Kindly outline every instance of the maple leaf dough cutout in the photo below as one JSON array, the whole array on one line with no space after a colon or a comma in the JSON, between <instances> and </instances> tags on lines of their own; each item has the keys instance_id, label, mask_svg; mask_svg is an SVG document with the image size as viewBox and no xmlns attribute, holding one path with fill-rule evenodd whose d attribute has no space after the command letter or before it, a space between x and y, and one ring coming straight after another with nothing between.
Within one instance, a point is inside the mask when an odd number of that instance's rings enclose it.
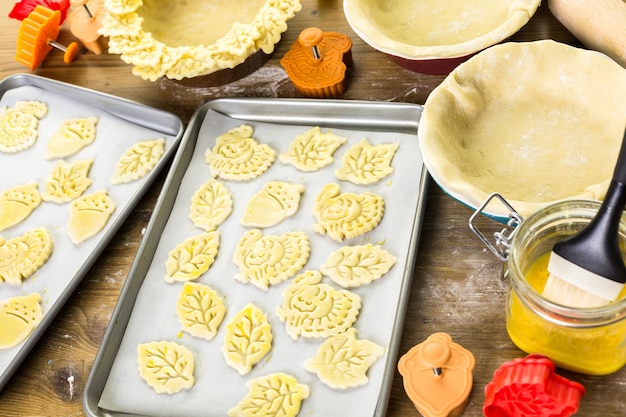
<instances>
[{"instance_id":1,"label":"maple leaf dough cutout","mask_svg":"<svg viewBox=\"0 0 626 417\"><path fill-rule=\"evenodd\" d=\"M322 235L326 234L334 240L340 242L347 238L354 238L362 235L374 229L381 222L384 212L384 201L382 197L369 191L361 194L345 193L340 193L340 186L334 182L324 186L316 198L313 208L313 214L317 221L313 226L313 230Z\"/></svg>"},{"instance_id":2,"label":"maple leaf dough cutout","mask_svg":"<svg viewBox=\"0 0 626 417\"><path fill-rule=\"evenodd\" d=\"M218 253L220 242L220 234L216 231L196 235L189 238L182 242L169 252L166 262L166 272L165 281L169 283L189 281L197 279L203 274L207 272L213 263Z\"/></svg>"},{"instance_id":3,"label":"maple leaf dough cutout","mask_svg":"<svg viewBox=\"0 0 626 417\"><path fill-rule=\"evenodd\" d=\"M205 156L205 160L209 164L210 170L212 176L230 180L243 181L258 177L270 167L275 160L276 152L268 145L259 143L252 137L253 133L253 127L246 125L241 125L218 137L213 148L206 151Z\"/></svg>"},{"instance_id":4,"label":"maple leaf dough cutout","mask_svg":"<svg viewBox=\"0 0 626 417\"><path fill-rule=\"evenodd\" d=\"M4 107L0 109L0 152L9 153L15 153L27 149L35 144L39 136L38 131L39 120L46 116L48 111L48 107L45 103L37 101L17 101L13 107Z\"/></svg>"},{"instance_id":5,"label":"maple leaf dough cutout","mask_svg":"<svg viewBox=\"0 0 626 417\"><path fill-rule=\"evenodd\" d=\"M93 142L96 138L96 129L98 118L93 116L85 118L76 118L65 120L61 125L58 130L54 132L49 140L47 150L46 159L63 158L74 154Z\"/></svg>"},{"instance_id":6,"label":"maple leaf dough cutout","mask_svg":"<svg viewBox=\"0 0 626 417\"><path fill-rule=\"evenodd\" d=\"M195 382L194 375L195 363L193 355L188 349L183 346L173 342L161 341L155 341L138 345L137 350L138 369L142 378L154 389L157 394L174 394L182 390L192 388Z\"/></svg>"},{"instance_id":7,"label":"maple leaf dough cutout","mask_svg":"<svg viewBox=\"0 0 626 417\"><path fill-rule=\"evenodd\" d=\"M248 203L241 221L244 226L264 228L274 226L298 211L300 203L300 196L304 191L304 186L301 184L291 184L286 182L272 181L265 184L262 190L255 194Z\"/></svg>"},{"instance_id":8,"label":"maple leaf dough cutout","mask_svg":"<svg viewBox=\"0 0 626 417\"><path fill-rule=\"evenodd\" d=\"M82 196L72 201L70 205L70 211L68 225L68 233L70 238L75 245L81 243L100 232L106 225L111 215L115 211L116 207L114 202L108 195L106 190L99 190L91 194Z\"/></svg>"},{"instance_id":9,"label":"maple leaf dough cutout","mask_svg":"<svg viewBox=\"0 0 626 417\"><path fill-rule=\"evenodd\" d=\"M112 184L117 185L117 184L126 183L138 180L142 178L154 169L164 154L165 141L162 137L157 139L147 140L136 143L121 156L115 167L112 179Z\"/></svg>"},{"instance_id":10,"label":"maple leaf dough cutout","mask_svg":"<svg viewBox=\"0 0 626 417\"><path fill-rule=\"evenodd\" d=\"M3 191L0 195L0 231L7 229L21 222L30 216L37 207L41 204L42 200L38 190L38 183L32 182L27 184L14 187Z\"/></svg>"},{"instance_id":11,"label":"maple leaf dough cutout","mask_svg":"<svg viewBox=\"0 0 626 417\"><path fill-rule=\"evenodd\" d=\"M245 398L227 412L229 417L293 417L297 416L300 410L302 401L310 396L310 390L307 385L301 384L291 375L283 373L275 373L249 380L246 384L249 390Z\"/></svg>"},{"instance_id":12,"label":"maple leaf dough cutout","mask_svg":"<svg viewBox=\"0 0 626 417\"><path fill-rule=\"evenodd\" d=\"M345 246L331 253L327 261L320 266L320 272L324 275L330 277L332 281L344 288L352 288L371 283L373 281L379 279L387 273L396 262L397 259L379 246L375 246L371 244L356 246Z\"/></svg>"},{"instance_id":13,"label":"maple leaf dough cutout","mask_svg":"<svg viewBox=\"0 0 626 417\"><path fill-rule=\"evenodd\" d=\"M195 337L200 337L210 341L215 337L226 312L226 308L222 299L217 292L208 286L197 283L190 282L186 282L178 298L176 312L180 323L184 331Z\"/></svg>"},{"instance_id":14,"label":"maple leaf dough cutout","mask_svg":"<svg viewBox=\"0 0 626 417\"><path fill-rule=\"evenodd\" d=\"M399 145L398 143L371 145L365 137L359 143L350 148L343 157L341 167L334 172L338 179L361 185L365 185L377 182L392 173L394 169L391 166L391 162Z\"/></svg>"},{"instance_id":15,"label":"maple leaf dough cutout","mask_svg":"<svg viewBox=\"0 0 626 417\"><path fill-rule=\"evenodd\" d=\"M15 346L25 340L41 322L43 318L43 314L40 304L41 298L38 293L32 293L27 296L20 296L9 298L8 300L0 301L0 330L0 350L9 348Z\"/></svg>"},{"instance_id":16,"label":"maple leaf dough cutout","mask_svg":"<svg viewBox=\"0 0 626 417\"><path fill-rule=\"evenodd\" d=\"M356 340L356 328L349 328L343 333L328 338L319 347L314 357L306 359L303 365L305 369L316 374L323 383L335 389L347 389L367 384L368 380L367 373L369 369L385 352L384 348L368 340Z\"/></svg>"},{"instance_id":17,"label":"maple leaf dough cutout","mask_svg":"<svg viewBox=\"0 0 626 417\"><path fill-rule=\"evenodd\" d=\"M233 203L232 196L228 188L218 181L214 179L210 179L200 187L192 196L189 216L195 226L203 229L208 232L213 231L229 217L233 209Z\"/></svg>"},{"instance_id":18,"label":"maple leaf dough cutout","mask_svg":"<svg viewBox=\"0 0 626 417\"><path fill-rule=\"evenodd\" d=\"M53 250L53 239L50 233L43 226L29 231L20 236L12 238L6 241L0 236L0 283L5 282L12 284L20 284L25 279L30 277L46 263L51 255Z\"/></svg>"},{"instance_id":19,"label":"maple leaf dough cutout","mask_svg":"<svg viewBox=\"0 0 626 417\"><path fill-rule=\"evenodd\" d=\"M293 165L299 170L306 172L310 172L317 171L330 164L334 161L333 153L347 141L346 137L341 136L331 133L322 133L318 125L300 134L290 143L287 151L279 155L279 160L284 163Z\"/></svg>"},{"instance_id":20,"label":"maple leaf dough cutout","mask_svg":"<svg viewBox=\"0 0 626 417\"><path fill-rule=\"evenodd\" d=\"M53 168L45 183L45 191L42 195L43 200L58 203L63 203L71 201L81 196L89 187L93 181L88 177L94 158L84 160L80 160L70 163L60 160Z\"/></svg>"},{"instance_id":21,"label":"maple leaf dough cutout","mask_svg":"<svg viewBox=\"0 0 626 417\"><path fill-rule=\"evenodd\" d=\"M293 339L297 339L301 336L315 338L323 338L336 335L347 330L357 320L361 305L361 300L358 295L347 290L338 290L327 284L321 283L323 277L319 271L308 270L296 277L293 281L283 292L283 305L276 310L279 319L285 323L287 332Z\"/></svg>"},{"instance_id":22,"label":"maple leaf dough cutout","mask_svg":"<svg viewBox=\"0 0 626 417\"><path fill-rule=\"evenodd\" d=\"M239 311L227 325L223 344L221 349L227 364L238 371L242 375L248 374L252 369L252 367L261 361L271 349L273 336L272 337L271 326L267 319L266 314L259 308L250 302L243 309Z\"/></svg>"},{"instance_id":23,"label":"maple leaf dough cutout","mask_svg":"<svg viewBox=\"0 0 626 417\"><path fill-rule=\"evenodd\" d=\"M235 279L244 283L249 282L263 290L267 290L269 286L281 283L297 273L307 263L310 253L310 243L306 233L299 231L290 231L280 235L270 235L264 236L260 230L253 229L246 232L237 244L233 257L233 261L239 268L239 273L235 275Z\"/></svg>"}]
</instances>

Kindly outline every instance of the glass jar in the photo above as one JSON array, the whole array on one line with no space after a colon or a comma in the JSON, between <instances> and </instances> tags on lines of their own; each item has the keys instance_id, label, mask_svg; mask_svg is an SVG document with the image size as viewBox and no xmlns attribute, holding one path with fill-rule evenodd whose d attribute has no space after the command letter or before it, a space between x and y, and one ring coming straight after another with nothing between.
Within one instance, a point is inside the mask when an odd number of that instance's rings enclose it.
<instances>
[{"instance_id":1,"label":"glass jar","mask_svg":"<svg viewBox=\"0 0 626 417\"><path fill-rule=\"evenodd\" d=\"M507 236L500 235L499 249L505 248L503 257L506 261L503 270L503 276L509 280L506 302L506 329L511 340L521 349L529 354L538 353L550 357L558 367L592 375L605 375L615 372L626 364L626 300L623 290L619 301L597 308L571 308L554 303L541 296L542 287L531 285L527 279L532 266L543 256L548 256L556 242L580 230L590 222L600 207L600 202L574 200L554 204L535 213L525 220L519 218L514 230ZM620 244L623 255L626 255L626 215L622 215L620 230Z\"/></svg>"}]
</instances>

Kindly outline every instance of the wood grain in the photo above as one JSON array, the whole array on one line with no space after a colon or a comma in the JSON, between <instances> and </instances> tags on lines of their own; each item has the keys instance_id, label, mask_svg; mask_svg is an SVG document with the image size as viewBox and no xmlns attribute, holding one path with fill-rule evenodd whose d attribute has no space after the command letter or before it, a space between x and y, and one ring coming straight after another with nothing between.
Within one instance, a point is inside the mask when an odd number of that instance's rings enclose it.
<instances>
[{"instance_id":1,"label":"wood grain","mask_svg":"<svg viewBox=\"0 0 626 417\"><path fill-rule=\"evenodd\" d=\"M467 223L471 210L445 195L434 183L430 188L403 333L400 353L404 353L434 332L445 331L476 356L474 386L467 407L462 415L466 417L482 416L485 386L491 379L494 372L503 362L526 355L512 344L505 331L504 300L507 283L500 278L502 265L469 230ZM406 102L421 104L444 77L412 73L397 66L385 55L374 50L358 38L347 25L339 0L303 0L303 9L289 24L289 28L275 52L261 69L247 77L227 85L214 87L189 87L170 80L145 81L131 74L131 68L114 55L81 54L72 65L63 65L61 54L53 50L36 74L122 97L171 112L187 122L198 107L208 100L223 97L299 97L278 63L303 28L313 26L346 34L352 37L354 66L348 74L348 89L343 99ZM139 245L164 179L161 175L111 242L0 395L0 416L84 416L81 402L84 385L109 322L110 317ZM626 368L610 376L594 377L561 371L562 375L582 383L588 389L580 407L579 416L617 417L626 415ZM580 44L550 13L545 3L525 27L512 37L511 41L524 41L549 38L576 45ZM3 0L0 5L0 78L29 70L13 60L18 23L6 17L13 3ZM396 372L388 407L388 417L419 416L403 389L401 377ZM501 230L501 226L482 218L478 225L488 234ZM73 37L64 29L59 38L60 43L68 43Z\"/></svg>"}]
</instances>

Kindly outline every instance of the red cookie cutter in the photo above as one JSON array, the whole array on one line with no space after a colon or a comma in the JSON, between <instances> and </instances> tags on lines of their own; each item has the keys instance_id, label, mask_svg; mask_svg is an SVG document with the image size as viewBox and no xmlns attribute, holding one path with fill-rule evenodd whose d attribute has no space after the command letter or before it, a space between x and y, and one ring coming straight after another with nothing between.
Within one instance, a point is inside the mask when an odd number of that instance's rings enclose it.
<instances>
[{"instance_id":1,"label":"red cookie cutter","mask_svg":"<svg viewBox=\"0 0 626 417\"><path fill-rule=\"evenodd\" d=\"M342 95L346 89L345 77L347 69L352 65L351 40L348 36L335 32L323 32L318 28L311 27L302 31L296 41L280 62L297 90L304 95L317 98L334 97Z\"/></svg>"},{"instance_id":2,"label":"red cookie cutter","mask_svg":"<svg viewBox=\"0 0 626 417\"><path fill-rule=\"evenodd\" d=\"M520 358L505 363L494 372L493 380L487 384L485 390L486 398L483 409L485 417L569 417L577 411L581 397L585 394L585 389L581 384L569 380L555 373L555 364L544 355L532 354L524 358Z\"/></svg>"}]
</instances>

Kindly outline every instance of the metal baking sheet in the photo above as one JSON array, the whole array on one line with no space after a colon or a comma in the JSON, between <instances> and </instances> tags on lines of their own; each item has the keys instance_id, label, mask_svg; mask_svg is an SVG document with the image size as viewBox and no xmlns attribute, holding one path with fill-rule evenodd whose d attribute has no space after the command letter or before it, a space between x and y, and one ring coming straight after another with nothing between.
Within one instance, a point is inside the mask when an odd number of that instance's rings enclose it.
<instances>
[{"instance_id":1,"label":"metal baking sheet","mask_svg":"<svg viewBox=\"0 0 626 417\"><path fill-rule=\"evenodd\" d=\"M289 99L220 99L204 104L195 114L186 131L145 236L86 384L83 400L85 410L89 416L143 415L148 416L225 416L247 393L246 380L278 371L290 373L301 383L309 386L312 395L302 403L301 416L381 416L385 413L394 373L425 203L427 175L420 156L416 134L422 107L413 104L328 100ZM265 292L252 285L239 283L232 277L238 270L232 259L234 247L246 229L240 221L248 199L266 182L272 180L303 183L305 187L298 213L275 226L264 230L263 234L280 234L290 230L304 230L311 242L311 255L303 270L318 268L332 252L343 246L369 243L378 244L398 258L397 263L384 277L368 285L353 289L362 298L362 309L355 325L358 339L367 339L385 348L385 354L369 369L367 385L346 390L334 390L323 384L302 366L303 360L314 355L322 340L301 338L295 341L290 338L274 312L282 303L282 292L289 282L283 282ZM170 250L185 239L202 231L194 227L189 217L190 196L211 176L203 157L219 135L242 124L253 126L256 140L272 146L279 155L298 134L314 126L348 138L348 142L336 151L334 163L314 173L304 173L277 160L261 177L245 182L223 181L233 195L234 212L218 229L221 235L220 251L214 265L196 281L211 287L226 299L227 313L216 337L210 341L192 337L181 330L175 310L182 283L165 283L165 261ZM339 243L312 231L312 206L319 189L328 182L339 182L342 192L376 192L385 198L385 214L379 226L364 236ZM173 395L158 395L142 380L137 369L136 350L138 344L158 340L175 341L191 350L195 358L195 386ZM226 364L221 351L226 324L247 302L252 302L267 313L273 332L272 351L244 377ZM340 165L343 154L364 136L373 144L396 142L400 145L392 163L395 172L376 184L361 186L336 180L334 172Z\"/></svg>"},{"instance_id":2,"label":"metal baking sheet","mask_svg":"<svg viewBox=\"0 0 626 417\"><path fill-rule=\"evenodd\" d=\"M52 255L44 266L31 277L26 279L19 286L0 282L0 301L36 292L40 294L44 319L24 342L11 348L0 350L0 391L3 388L105 247L162 168L170 162L182 137L184 126L178 117L160 110L87 89L29 74L18 74L0 81L0 109L22 100L38 100L47 103L49 113L39 121L37 142L31 148L12 154L0 153L0 191L30 182L37 182L40 194L44 192L46 179L59 159L45 160L48 138L69 118L97 116L98 120L96 140L75 154L63 159L67 162L91 158L95 159L88 176L93 182L84 194L105 188L116 204L116 209L102 231L81 244L74 245L67 234L69 203L61 204L43 201L24 222L0 232L1 237L8 240L36 227L45 227L53 234L54 247ZM140 180L126 184L112 185L111 180L115 165L122 154L136 142L160 137L166 140L165 154L152 172Z\"/></svg>"}]
</instances>

